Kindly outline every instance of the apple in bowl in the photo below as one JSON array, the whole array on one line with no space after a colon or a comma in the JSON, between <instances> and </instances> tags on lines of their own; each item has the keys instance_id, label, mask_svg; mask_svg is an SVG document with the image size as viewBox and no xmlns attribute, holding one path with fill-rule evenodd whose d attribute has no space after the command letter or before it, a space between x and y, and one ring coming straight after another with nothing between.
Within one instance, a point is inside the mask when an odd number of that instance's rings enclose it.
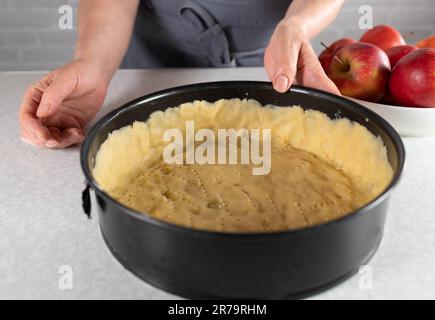
<instances>
[{"instance_id":1,"label":"apple in bowl","mask_svg":"<svg viewBox=\"0 0 435 320\"><path fill-rule=\"evenodd\" d=\"M426 48L415 50L403 57L392 70L389 83L389 90L386 96L381 100L383 104L354 99L354 100L379 114L392 124L395 129L403 136L422 136L435 135L435 49Z\"/></svg>"},{"instance_id":2,"label":"apple in bowl","mask_svg":"<svg viewBox=\"0 0 435 320\"><path fill-rule=\"evenodd\" d=\"M375 45L381 49L386 50L392 47L403 45L407 44L404 39L398 30L391 26L385 25L378 25L371 29L370 29L363 34L359 41L361 42L368 43Z\"/></svg>"},{"instance_id":3,"label":"apple in bowl","mask_svg":"<svg viewBox=\"0 0 435 320\"><path fill-rule=\"evenodd\" d=\"M432 35L428 37L424 39L423 39L416 43L416 46L419 48L431 48L435 49L435 35Z\"/></svg>"},{"instance_id":4,"label":"apple in bowl","mask_svg":"<svg viewBox=\"0 0 435 320\"><path fill-rule=\"evenodd\" d=\"M413 45L405 44L407 45L401 45L389 48L385 50L386 53L389 59L392 70L399 60L408 54L418 49L419 48Z\"/></svg>"},{"instance_id":5,"label":"apple in bowl","mask_svg":"<svg viewBox=\"0 0 435 320\"><path fill-rule=\"evenodd\" d=\"M359 43L347 38L336 41L320 54L319 59L326 74L336 85L343 95L358 102L379 114L391 123L401 135L410 136L418 136L435 135L435 34L417 42L415 45L407 44L399 32L391 26L380 25L364 33Z\"/></svg>"},{"instance_id":6,"label":"apple in bowl","mask_svg":"<svg viewBox=\"0 0 435 320\"><path fill-rule=\"evenodd\" d=\"M320 54L318 58L322 66L325 71L328 70L332 60L333 60L336 53L343 47L356 42L353 39L349 38L343 38L334 42L325 48ZM322 44L323 46L323 41Z\"/></svg>"},{"instance_id":7,"label":"apple in bowl","mask_svg":"<svg viewBox=\"0 0 435 320\"><path fill-rule=\"evenodd\" d=\"M348 96L363 100L377 102L387 93L388 82L391 69L389 59L385 52L376 46L371 44L358 42L342 47L335 55L336 59L332 60L328 70L326 70L327 75L336 85L342 94Z\"/></svg>"},{"instance_id":8,"label":"apple in bowl","mask_svg":"<svg viewBox=\"0 0 435 320\"><path fill-rule=\"evenodd\" d=\"M394 100L400 105L414 107L428 107L435 108L435 49L429 48L425 48L416 50L402 58L393 69L389 83L389 90Z\"/></svg>"}]
</instances>

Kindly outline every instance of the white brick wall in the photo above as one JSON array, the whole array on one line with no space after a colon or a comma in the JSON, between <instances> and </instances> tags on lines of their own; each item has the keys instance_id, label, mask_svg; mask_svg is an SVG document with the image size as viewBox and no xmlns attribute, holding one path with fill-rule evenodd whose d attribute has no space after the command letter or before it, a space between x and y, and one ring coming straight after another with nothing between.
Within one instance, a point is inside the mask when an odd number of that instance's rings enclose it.
<instances>
[{"instance_id":1,"label":"white brick wall","mask_svg":"<svg viewBox=\"0 0 435 320\"><path fill-rule=\"evenodd\" d=\"M432 34L435 34L435 0L347 0L336 20L325 30L312 41L313 46L318 53L322 50L320 43L322 41L329 43L341 37L350 37L358 40L364 31L359 29L358 25L359 15L358 10L361 5L370 5L373 9L373 21L374 25L381 24L388 24L397 28L402 34L407 42L413 43Z\"/></svg>"},{"instance_id":2,"label":"white brick wall","mask_svg":"<svg viewBox=\"0 0 435 320\"><path fill-rule=\"evenodd\" d=\"M76 36L74 30L60 30L58 27L58 20L60 16L58 12L59 7L65 4L71 5L75 8L80 0L0 0L0 70L32 70L51 69L61 65L72 58L74 45Z\"/></svg>"},{"instance_id":3,"label":"white brick wall","mask_svg":"<svg viewBox=\"0 0 435 320\"><path fill-rule=\"evenodd\" d=\"M0 0L0 70L32 70L51 69L63 64L72 58L76 32L68 30L59 30L58 25L59 16L58 9L61 5L70 4L75 8L80 0ZM374 15L374 24L390 24L398 28L407 38L410 43L435 33L435 0L347 0L346 4L333 24L319 35L312 43L317 52L321 51L320 40L329 43L341 37L351 37L358 39L363 31L358 28L358 8L362 5L369 5L373 7Z\"/></svg>"}]
</instances>

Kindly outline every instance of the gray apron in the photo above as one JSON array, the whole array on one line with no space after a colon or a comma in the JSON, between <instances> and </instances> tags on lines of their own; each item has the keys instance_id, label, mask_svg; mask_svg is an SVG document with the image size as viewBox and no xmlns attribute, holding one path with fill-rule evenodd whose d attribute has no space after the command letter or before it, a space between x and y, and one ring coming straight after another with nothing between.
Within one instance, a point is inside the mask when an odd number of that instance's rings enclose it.
<instances>
[{"instance_id":1,"label":"gray apron","mask_svg":"<svg viewBox=\"0 0 435 320\"><path fill-rule=\"evenodd\" d=\"M224 67L247 66L263 66L263 54L277 23L283 18L292 0L141 0L131 41L121 68L195 67Z\"/></svg>"}]
</instances>

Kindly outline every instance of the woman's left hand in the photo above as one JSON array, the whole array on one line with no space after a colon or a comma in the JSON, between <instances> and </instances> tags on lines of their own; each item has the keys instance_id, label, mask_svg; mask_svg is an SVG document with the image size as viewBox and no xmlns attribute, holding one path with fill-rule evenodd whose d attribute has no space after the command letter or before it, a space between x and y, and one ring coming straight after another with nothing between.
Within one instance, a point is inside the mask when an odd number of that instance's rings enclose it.
<instances>
[{"instance_id":1,"label":"woman's left hand","mask_svg":"<svg viewBox=\"0 0 435 320\"><path fill-rule=\"evenodd\" d=\"M264 65L268 75L273 84L274 89L280 92L284 92L288 90L291 84L298 84L326 91L340 95L340 92L333 82L326 75L315 53L314 52L304 31L298 24L288 20L283 20L277 26L266 49L264 57Z\"/></svg>"}]
</instances>

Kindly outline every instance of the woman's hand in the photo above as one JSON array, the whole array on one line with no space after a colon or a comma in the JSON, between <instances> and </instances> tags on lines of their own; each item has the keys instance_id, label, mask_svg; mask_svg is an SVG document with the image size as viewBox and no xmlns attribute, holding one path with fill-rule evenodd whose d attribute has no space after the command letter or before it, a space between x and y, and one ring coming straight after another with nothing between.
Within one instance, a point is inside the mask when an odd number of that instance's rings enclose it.
<instances>
[{"instance_id":1,"label":"woman's hand","mask_svg":"<svg viewBox=\"0 0 435 320\"><path fill-rule=\"evenodd\" d=\"M331 92L339 95L340 93L336 86L327 76L323 70L319 61L311 46L307 37L304 31L298 24L288 20L283 20L277 26L265 51L264 62L265 68L270 79L273 83L274 89L280 92L284 92L288 90L291 84L300 84L309 87Z\"/></svg>"},{"instance_id":2,"label":"woman's hand","mask_svg":"<svg viewBox=\"0 0 435 320\"><path fill-rule=\"evenodd\" d=\"M28 88L24 96L20 109L19 118L21 129L21 136L23 140L35 146L53 148L64 148L80 142L84 139L84 127L96 114L102 106L106 93L108 82L96 64L79 59L51 72L42 79Z\"/></svg>"}]
</instances>

